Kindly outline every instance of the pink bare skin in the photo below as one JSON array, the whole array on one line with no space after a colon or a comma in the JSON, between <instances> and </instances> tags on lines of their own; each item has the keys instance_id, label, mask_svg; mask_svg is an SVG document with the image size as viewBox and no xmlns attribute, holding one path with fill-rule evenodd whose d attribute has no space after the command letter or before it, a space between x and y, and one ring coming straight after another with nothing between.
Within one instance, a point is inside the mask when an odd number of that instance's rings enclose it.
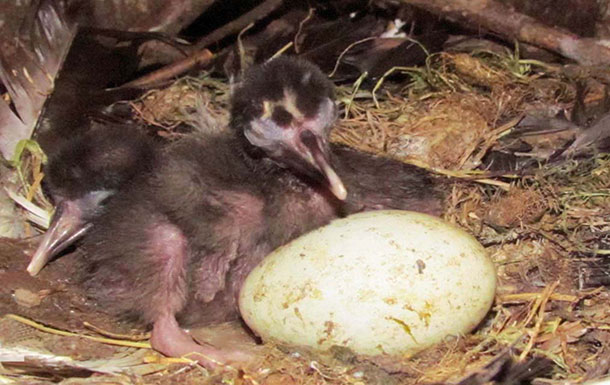
<instances>
[{"instance_id":1,"label":"pink bare skin","mask_svg":"<svg viewBox=\"0 0 610 385\"><path fill-rule=\"evenodd\" d=\"M173 314L164 314L155 321L151 335L151 346L157 351L165 355L172 357L185 357L196 361L203 366L211 370L221 367L240 367L255 359L252 355L244 350L234 350L218 349L213 347L201 345L194 341L192 337L179 326Z\"/></svg>"},{"instance_id":2,"label":"pink bare skin","mask_svg":"<svg viewBox=\"0 0 610 385\"><path fill-rule=\"evenodd\" d=\"M198 344L177 322L175 314L184 308L187 296L187 288L185 267L189 254L189 247L187 239L184 235L176 226L169 224L157 224L149 235L152 240L149 244L149 253L154 255L161 268L156 278L157 284L148 316L152 320L153 326L150 343L153 349L165 355L172 357L185 357L196 361L205 367L212 370L221 367L240 367L255 358L245 351L221 349ZM245 210L235 210L243 215ZM213 296L207 300L213 300ZM238 207L240 202L236 202Z\"/></svg>"}]
</instances>

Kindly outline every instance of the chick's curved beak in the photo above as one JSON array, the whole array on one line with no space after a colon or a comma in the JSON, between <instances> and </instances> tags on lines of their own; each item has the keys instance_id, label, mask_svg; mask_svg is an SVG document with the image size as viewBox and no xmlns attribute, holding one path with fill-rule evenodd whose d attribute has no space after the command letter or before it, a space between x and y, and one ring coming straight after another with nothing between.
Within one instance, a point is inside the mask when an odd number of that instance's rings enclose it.
<instances>
[{"instance_id":1,"label":"chick's curved beak","mask_svg":"<svg viewBox=\"0 0 610 385\"><path fill-rule=\"evenodd\" d=\"M33 276L39 273L42 268L54 257L81 238L92 227L92 223L87 219L95 212L100 209L102 202L114 192L107 190L92 191L79 199L64 199L59 202L54 213L49 227L33 256L27 268L28 273Z\"/></svg>"},{"instance_id":2,"label":"chick's curved beak","mask_svg":"<svg viewBox=\"0 0 610 385\"><path fill-rule=\"evenodd\" d=\"M308 130L305 130L300 133L299 138L303 146L306 150L305 154L301 153L300 155L323 175L327 181L331 192L340 200L345 200L347 196L347 191L342 181L331 166L328 151L325 146L321 145L320 141L312 131Z\"/></svg>"},{"instance_id":3,"label":"chick's curved beak","mask_svg":"<svg viewBox=\"0 0 610 385\"><path fill-rule=\"evenodd\" d=\"M72 201L64 201L58 205L54 214L50 225L42 240L33 256L27 268L28 273L33 276L39 273L42 268L53 258L85 233L89 227L81 221L82 214L81 208Z\"/></svg>"},{"instance_id":4,"label":"chick's curved beak","mask_svg":"<svg viewBox=\"0 0 610 385\"><path fill-rule=\"evenodd\" d=\"M244 134L251 144L264 150L277 162L281 165L290 167L307 174L314 172L323 176L329 186L329 190L340 200L345 200L347 196L346 188L331 165L327 139L329 126L333 124L336 118L336 108L334 102L329 98L322 100L319 105L317 113L307 116L296 106L295 97L292 93L286 92L284 98L278 101L264 101L263 106L264 113L250 122L249 129L245 130Z\"/></svg>"}]
</instances>

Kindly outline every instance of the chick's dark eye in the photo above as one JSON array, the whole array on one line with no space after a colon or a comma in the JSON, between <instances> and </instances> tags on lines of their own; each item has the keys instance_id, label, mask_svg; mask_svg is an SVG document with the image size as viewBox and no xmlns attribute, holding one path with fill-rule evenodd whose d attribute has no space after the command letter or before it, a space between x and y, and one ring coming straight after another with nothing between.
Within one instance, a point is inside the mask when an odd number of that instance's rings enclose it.
<instances>
[{"instance_id":1,"label":"chick's dark eye","mask_svg":"<svg viewBox=\"0 0 610 385\"><path fill-rule=\"evenodd\" d=\"M272 115L272 120L276 122L279 126L288 126L292 121L293 117L284 107L278 106L274 108Z\"/></svg>"}]
</instances>

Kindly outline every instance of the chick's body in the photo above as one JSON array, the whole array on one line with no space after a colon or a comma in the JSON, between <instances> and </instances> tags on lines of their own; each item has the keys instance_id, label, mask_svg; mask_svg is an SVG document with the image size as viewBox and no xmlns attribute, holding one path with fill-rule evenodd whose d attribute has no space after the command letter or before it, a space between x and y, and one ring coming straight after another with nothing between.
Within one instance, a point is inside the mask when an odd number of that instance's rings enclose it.
<instances>
[{"instance_id":1,"label":"chick's body","mask_svg":"<svg viewBox=\"0 0 610 385\"><path fill-rule=\"evenodd\" d=\"M90 292L105 308L117 313L135 316L151 323L164 312L172 310L188 325L212 323L237 318L236 296L245 276L265 255L278 246L311 229L321 226L338 215L338 204L320 184L310 186L284 169L261 172L248 166L235 153L236 140L232 137L216 136L200 138L189 138L170 146L162 157L161 164L153 176L133 184L130 190L108 204L108 214L100 217L82 244L88 257L84 260L85 282ZM158 287L170 281L167 288Z\"/></svg>"}]
</instances>

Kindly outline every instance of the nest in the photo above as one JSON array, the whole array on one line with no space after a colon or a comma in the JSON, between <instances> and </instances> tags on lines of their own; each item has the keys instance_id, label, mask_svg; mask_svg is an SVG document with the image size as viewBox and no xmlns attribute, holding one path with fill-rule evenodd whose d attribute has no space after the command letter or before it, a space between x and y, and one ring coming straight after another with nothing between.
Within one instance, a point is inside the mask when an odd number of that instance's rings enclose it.
<instances>
[{"instance_id":1,"label":"nest","mask_svg":"<svg viewBox=\"0 0 610 385\"><path fill-rule=\"evenodd\" d=\"M229 369L211 375L187 360L168 360L138 344L114 354L108 364L118 366L116 355L122 355L127 372L94 369L89 356L87 369L102 374L78 380L82 383L110 382L114 383L283 384L388 384L467 383L474 378L484 384L497 374L506 357L521 362L522 370L538 372L537 384L594 379L608 370L610 340L609 290L603 286L610 229L610 155L601 154L534 167L522 175L475 172L490 149L501 147L500 140L512 130L523 114L535 110L568 110L574 102L575 90L559 69L541 63L525 62L510 54L501 55L484 52L469 54L444 53L430 57L424 69L397 68L365 90L360 83L338 87L338 99L344 113L332 134L332 141L418 165L454 179L449 186L445 219L466 229L482 242L498 267L499 283L495 305L481 325L470 335L452 338L407 359L388 362L364 359L339 348L322 357L303 352L295 353L266 345L257 364L241 372ZM184 123L193 127L224 127L227 118L226 107L229 86L204 74L197 78L185 78L166 88L152 91L131 104L137 117L168 138L180 134ZM0 327L22 330L23 318L4 318ZM21 170L26 175L38 175L39 163L28 161ZM55 333L34 323L26 325L40 333ZM55 373L54 378L70 384L69 376ZM74 365L62 363L64 369L74 377ZM409 82L391 82L390 78L406 76ZM38 378L35 373L22 369L29 379ZM548 145L548 141L540 139L539 146Z\"/></svg>"}]
</instances>

